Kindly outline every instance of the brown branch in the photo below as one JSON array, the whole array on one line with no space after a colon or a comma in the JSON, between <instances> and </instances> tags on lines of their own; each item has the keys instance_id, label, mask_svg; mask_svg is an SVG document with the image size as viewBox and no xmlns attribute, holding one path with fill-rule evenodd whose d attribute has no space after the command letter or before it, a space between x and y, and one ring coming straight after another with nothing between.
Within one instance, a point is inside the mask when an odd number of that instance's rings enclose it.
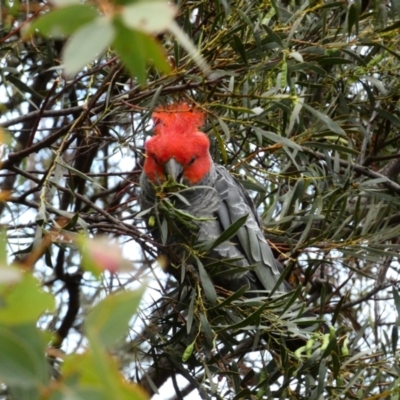
<instances>
[{"instance_id":1,"label":"brown branch","mask_svg":"<svg viewBox=\"0 0 400 400\"><path fill-rule=\"evenodd\" d=\"M356 300L345 303L342 305L341 310L344 310L355 306L369 300L376 294L380 291L388 288L389 287L393 286L392 282L380 285L376 286L370 291ZM326 313L334 313L336 310L336 306L329 305L324 308L323 312Z\"/></svg>"},{"instance_id":2,"label":"brown branch","mask_svg":"<svg viewBox=\"0 0 400 400\"><path fill-rule=\"evenodd\" d=\"M85 175L92 177L103 177L120 176L140 174L141 172L142 171L138 171L132 170L134 171L120 172L108 172L104 173L98 172L100 173L85 173ZM32 174L38 174L42 175L47 173L47 171L39 170L28 170L24 172L26 172ZM0 178L9 176L17 174L14 172L10 172L8 173L0 174ZM64 177L76 176L75 175L74 173L63 173L65 174L60 174Z\"/></svg>"},{"instance_id":3,"label":"brown branch","mask_svg":"<svg viewBox=\"0 0 400 400\"><path fill-rule=\"evenodd\" d=\"M48 92L40 108L39 113L31 129L31 133L30 133L26 147L28 148L32 146L35 134L40 122L41 117L47 106L49 102L50 97L53 93L56 88L58 83L58 79L55 79L52 86Z\"/></svg>"},{"instance_id":4,"label":"brown branch","mask_svg":"<svg viewBox=\"0 0 400 400\"><path fill-rule=\"evenodd\" d=\"M54 270L57 278L63 282L68 293L68 306L67 311L60 326L56 332L56 337L52 345L57 348L61 347L62 344L74 323L80 308L80 284L82 277L82 273L79 272L72 274L65 273L64 269L65 253L65 249L60 249L57 258L57 262Z\"/></svg>"},{"instance_id":5,"label":"brown branch","mask_svg":"<svg viewBox=\"0 0 400 400\"><path fill-rule=\"evenodd\" d=\"M164 95L171 94L179 92L183 92L203 86L205 84L213 86L219 83L224 78L222 78L203 82L191 82L175 86L167 85L161 90L161 94ZM81 112L87 108L89 111L89 105L77 106L68 108L61 110L54 110L44 111L42 114L42 118L65 116ZM131 102L138 103L153 96L159 88L146 91L139 91L135 88L129 93L128 98ZM91 111L94 114L104 111L105 107L110 104L114 104L121 100L126 100L126 93L122 93L110 98L111 99L99 102L97 106L92 108ZM8 121L3 122L0 126L5 127L9 127L29 120L34 119L38 116L39 111L34 111Z\"/></svg>"},{"instance_id":6,"label":"brown branch","mask_svg":"<svg viewBox=\"0 0 400 400\"><path fill-rule=\"evenodd\" d=\"M54 72L48 70L44 72L37 75L33 83L32 88L35 92L39 93L46 88L48 81ZM17 143L16 147L17 149L22 148L22 149L26 148L28 142L31 129L33 125L29 122L25 121L25 122L17 139ZM2 190L7 191L11 191L15 184L16 180L16 176L10 176L5 178L2 184ZM28 110L31 110L39 107L41 99L36 96L34 96L31 101ZM0 201L0 216L4 209L5 203ZM0 163L0 169L3 168L5 163Z\"/></svg>"},{"instance_id":7,"label":"brown branch","mask_svg":"<svg viewBox=\"0 0 400 400\"><path fill-rule=\"evenodd\" d=\"M397 178L400 172L400 152L397 152L396 157L397 155L397 159L393 159L381 169L379 171L382 175L387 176L390 180L394 181L398 179Z\"/></svg>"},{"instance_id":8,"label":"brown branch","mask_svg":"<svg viewBox=\"0 0 400 400\"><path fill-rule=\"evenodd\" d=\"M0 43L4 43L11 37L18 34L21 30L22 29L43 10L49 6L46 4L41 6L37 9L33 11L35 12L29 17L21 23L19 23L17 27L2 38L0 39Z\"/></svg>"},{"instance_id":9,"label":"brown branch","mask_svg":"<svg viewBox=\"0 0 400 400\"><path fill-rule=\"evenodd\" d=\"M73 124L69 124L53 134L39 142L33 145L28 148L24 148L24 149L17 152L10 153L7 160L0 165L0 169L12 169L11 166L12 166L31 154L38 151L51 145L68 131Z\"/></svg>"},{"instance_id":10,"label":"brown branch","mask_svg":"<svg viewBox=\"0 0 400 400\"><path fill-rule=\"evenodd\" d=\"M394 191L395 193L400 194L400 185L395 182L391 180L386 176L378 172L373 171L366 167L356 164L350 163L344 160L339 159L340 166L346 167L350 167L358 173L375 179L380 178L384 180L381 184ZM302 151L312 155L316 158L320 160L326 160L326 155L322 153L316 152L308 148L302 147Z\"/></svg>"},{"instance_id":11,"label":"brown branch","mask_svg":"<svg viewBox=\"0 0 400 400\"><path fill-rule=\"evenodd\" d=\"M365 160L364 166L366 166L372 163L372 162L389 161L395 159L399 159L400 157L400 153L395 153L397 154L393 154L385 156L371 156L367 157L366 162ZM396 139L399 140L399 138Z\"/></svg>"}]
</instances>

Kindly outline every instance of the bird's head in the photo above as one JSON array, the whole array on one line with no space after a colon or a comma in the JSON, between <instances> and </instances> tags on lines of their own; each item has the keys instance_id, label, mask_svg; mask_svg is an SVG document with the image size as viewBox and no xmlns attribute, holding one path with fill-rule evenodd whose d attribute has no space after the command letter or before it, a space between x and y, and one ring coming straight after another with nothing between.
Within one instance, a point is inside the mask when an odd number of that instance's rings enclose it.
<instances>
[{"instance_id":1,"label":"bird's head","mask_svg":"<svg viewBox=\"0 0 400 400\"><path fill-rule=\"evenodd\" d=\"M212 166L212 160L209 151L210 143L208 138L204 133L199 131L199 127L204 123L204 115L201 111L192 109L185 103L173 104L163 108L157 108L153 114L154 128L155 135L145 143L146 156L144 164L144 172L153 183L157 184L162 183L170 179L188 186L196 185L203 179L210 170Z\"/></svg>"}]
</instances>

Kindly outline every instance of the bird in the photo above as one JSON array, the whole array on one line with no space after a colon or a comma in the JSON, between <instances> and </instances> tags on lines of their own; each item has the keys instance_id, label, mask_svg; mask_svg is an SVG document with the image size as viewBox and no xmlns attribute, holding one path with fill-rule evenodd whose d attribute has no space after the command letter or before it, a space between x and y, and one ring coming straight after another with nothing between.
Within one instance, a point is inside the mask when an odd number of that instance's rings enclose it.
<instances>
[{"instance_id":1,"label":"bird","mask_svg":"<svg viewBox=\"0 0 400 400\"><path fill-rule=\"evenodd\" d=\"M205 123L205 112L186 103L174 103L154 109L152 116L154 135L145 142L145 157L140 182L140 203L142 211L148 210L152 216L152 234L154 239L161 240L164 232L165 246L172 246L180 254L190 247L195 248L213 283L227 290L235 292L244 287L246 297L265 295L273 291L288 292L293 290L287 281L280 279L283 268L275 258L264 236L261 222L250 196L241 184L225 167L214 162L210 152L210 138L200 129ZM165 229L165 220L174 225ZM156 206L164 202L163 208ZM225 234L224 241L220 239Z\"/></svg>"}]
</instances>

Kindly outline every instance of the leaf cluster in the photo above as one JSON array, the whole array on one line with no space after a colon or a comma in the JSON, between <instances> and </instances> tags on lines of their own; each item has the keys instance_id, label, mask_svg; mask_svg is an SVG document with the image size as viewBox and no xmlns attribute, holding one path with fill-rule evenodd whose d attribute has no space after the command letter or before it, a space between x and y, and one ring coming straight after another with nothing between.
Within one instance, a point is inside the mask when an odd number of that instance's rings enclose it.
<instances>
[{"instance_id":1,"label":"leaf cluster","mask_svg":"<svg viewBox=\"0 0 400 400\"><path fill-rule=\"evenodd\" d=\"M123 341L111 349L127 381L137 381L152 395L167 381L173 388L173 398L181 398L195 390L201 398L398 398L398 286L400 134L399 87L399 8L397 3L316 1L182 1L174 7L163 4L147 19L161 29L146 30L133 15L144 2L107 1L54 6L48 2L9 2L0 9L3 23L0 29L1 157L1 222L7 233L8 259L2 254L2 274L18 282L2 284L1 300L11 299L0 313L2 343L8 343L0 353L0 378L7 386L2 397L23 398L23 389L49 396L43 389L52 386L43 354L49 341L42 331L58 334L57 344L66 355L59 393L61 398L73 390L85 399L86 382L94 383L95 390L129 390L121 388L117 368L107 354L114 327ZM283 264L294 293L265 301L241 298L242 292L229 293L210 285L200 263L165 262L159 255L169 251L149 234L138 204L139 184L145 140L152 132L151 112L156 105L184 100L204 110L208 119L203 129L211 139L213 157L240 180L253 198L275 257ZM129 293L121 306L110 293L134 290L145 280L150 288L138 311L138 318L125 336L117 326L127 326ZM330 332L311 334L299 320L298 303L332 325ZM103 241L94 248L73 239L80 233L116 240L125 257ZM305 339L297 353L289 348L287 334L294 331ZM202 62L186 41L195 44L211 71L204 75ZM86 246L98 262L92 264L80 255ZM101 313L89 318L93 304L105 304ZM81 330L93 321L97 335ZM9 366L14 365L25 380L17 379ZM183 376L187 383L178 385L177 376ZM123 258L128 258L131 269L127 270ZM104 367L95 377L88 373ZM26 388L13 389L25 381ZM63 67L71 74L66 80Z\"/></svg>"}]
</instances>

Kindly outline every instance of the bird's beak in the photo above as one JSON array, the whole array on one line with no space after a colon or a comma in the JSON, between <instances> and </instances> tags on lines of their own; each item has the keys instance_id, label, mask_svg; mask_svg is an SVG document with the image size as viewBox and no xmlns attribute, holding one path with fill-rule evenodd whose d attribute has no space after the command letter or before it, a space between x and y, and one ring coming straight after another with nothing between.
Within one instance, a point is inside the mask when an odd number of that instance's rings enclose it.
<instances>
[{"instance_id":1,"label":"bird's beak","mask_svg":"<svg viewBox=\"0 0 400 400\"><path fill-rule=\"evenodd\" d=\"M178 182L181 180L183 171L182 165L179 163L173 158L171 158L165 165L165 172L167 177L169 177L175 181Z\"/></svg>"}]
</instances>

